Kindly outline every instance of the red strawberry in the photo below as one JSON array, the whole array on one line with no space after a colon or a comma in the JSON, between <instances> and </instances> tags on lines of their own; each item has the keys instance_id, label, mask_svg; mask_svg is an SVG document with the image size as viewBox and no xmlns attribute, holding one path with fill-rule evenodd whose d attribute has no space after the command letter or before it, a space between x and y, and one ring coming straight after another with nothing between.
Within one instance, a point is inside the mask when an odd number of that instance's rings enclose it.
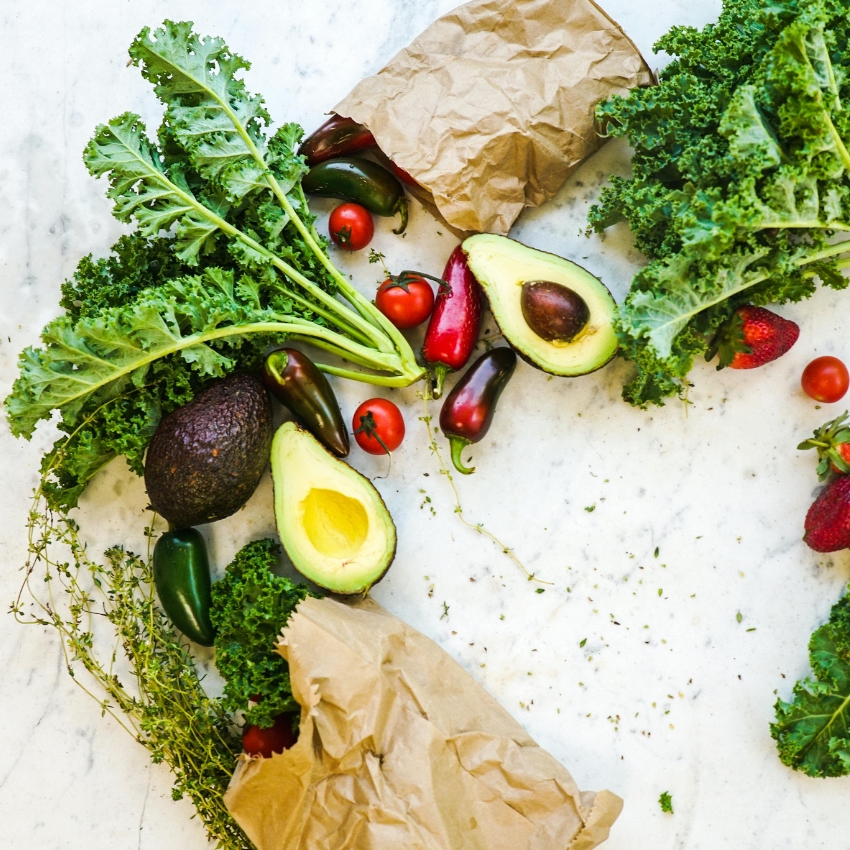
<instances>
[{"instance_id":1,"label":"red strawberry","mask_svg":"<svg viewBox=\"0 0 850 850\"><path fill-rule=\"evenodd\" d=\"M843 475L832 480L821 492L808 511L805 522L805 533L803 538L807 545L815 551L824 553L850 548L850 476Z\"/></svg>"},{"instance_id":2,"label":"red strawberry","mask_svg":"<svg viewBox=\"0 0 850 850\"><path fill-rule=\"evenodd\" d=\"M827 476L829 470L838 474L850 474L850 426L847 422L848 411L827 423L815 430L813 437L797 445L799 450L817 449L819 461L817 468L819 480L824 480Z\"/></svg>"},{"instance_id":3,"label":"red strawberry","mask_svg":"<svg viewBox=\"0 0 850 850\"><path fill-rule=\"evenodd\" d=\"M720 356L718 370L728 366L735 369L749 369L761 366L778 358L787 352L798 339L800 331L797 324L761 307L745 305L736 309L730 318L720 328L712 341L706 354L706 360L711 360L718 351Z\"/></svg>"}]
</instances>

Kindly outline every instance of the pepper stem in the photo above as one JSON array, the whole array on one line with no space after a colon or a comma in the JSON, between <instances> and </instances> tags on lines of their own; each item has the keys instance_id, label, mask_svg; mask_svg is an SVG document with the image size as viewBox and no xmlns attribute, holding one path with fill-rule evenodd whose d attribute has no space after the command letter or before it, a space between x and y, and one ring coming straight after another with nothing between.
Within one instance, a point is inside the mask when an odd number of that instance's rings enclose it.
<instances>
[{"instance_id":1,"label":"pepper stem","mask_svg":"<svg viewBox=\"0 0 850 850\"><path fill-rule=\"evenodd\" d=\"M461 458L461 452L470 444L469 440L448 434L450 445L452 462L457 471L466 475L473 473L476 467L469 468L464 466Z\"/></svg>"},{"instance_id":2,"label":"pepper stem","mask_svg":"<svg viewBox=\"0 0 850 850\"><path fill-rule=\"evenodd\" d=\"M439 399L442 395L445 379L448 373L453 370L445 364L439 362L434 364L435 381L432 392L432 399Z\"/></svg>"},{"instance_id":3,"label":"pepper stem","mask_svg":"<svg viewBox=\"0 0 850 850\"><path fill-rule=\"evenodd\" d=\"M403 195L396 203L393 209L393 213L400 212L401 219L399 227L392 231L394 234L399 235L403 233L407 226L408 220L408 199Z\"/></svg>"}]
</instances>

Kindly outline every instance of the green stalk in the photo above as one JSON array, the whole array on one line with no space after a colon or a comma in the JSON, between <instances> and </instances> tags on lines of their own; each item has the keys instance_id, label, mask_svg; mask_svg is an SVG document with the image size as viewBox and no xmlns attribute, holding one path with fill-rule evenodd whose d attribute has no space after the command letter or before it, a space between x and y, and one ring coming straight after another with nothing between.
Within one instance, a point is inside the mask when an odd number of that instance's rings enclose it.
<instances>
[{"instance_id":1,"label":"green stalk","mask_svg":"<svg viewBox=\"0 0 850 850\"><path fill-rule=\"evenodd\" d=\"M333 315L328 311L312 302L290 289L279 285L276 289L303 307L326 319L330 322L337 325L339 328L362 344L374 349L372 341L342 319Z\"/></svg>"},{"instance_id":2,"label":"green stalk","mask_svg":"<svg viewBox=\"0 0 850 850\"><path fill-rule=\"evenodd\" d=\"M201 80L191 77L195 83L206 90L221 107L232 123L256 162L263 168L267 182L284 210L323 266L334 279L342 292L362 318L388 335L406 366L416 360L407 341L400 332L353 287L347 279L334 265L318 243L310 229L306 227L272 172L269 168L264 157L227 101L220 98L216 92L205 86ZM384 350L379 341L377 346Z\"/></svg>"},{"instance_id":3,"label":"green stalk","mask_svg":"<svg viewBox=\"0 0 850 850\"><path fill-rule=\"evenodd\" d=\"M305 320L268 322L228 326L182 338L176 343L140 357L123 371L122 375L126 375L162 358L199 344L235 336L247 335L253 333L267 333L272 334L283 333L322 340L351 354L374 369L392 372L397 370L398 360L396 355L380 353L365 347L340 335ZM86 384L78 394L69 397L64 401L66 405L81 397L89 395L117 379L120 375L111 375L98 382ZM410 382L405 374L398 377L401 382L392 386L407 386Z\"/></svg>"},{"instance_id":4,"label":"green stalk","mask_svg":"<svg viewBox=\"0 0 850 850\"><path fill-rule=\"evenodd\" d=\"M267 177L274 192L283 207L302 236L337 283L347 299L361 315L386 333L393 342L398 353L405 365L415 364L415 357L406 339L396 327L351 285L345 277L336 269L303 223L289 200L273 176L270 172ZM425 371L418 367L417 376L421 378Z\"/></svg>"},{"instance_id":5,"label":"green stalk","mask_svg":"<svg viewBox=\"0 0 850 850\"><path fill-rule=\"evenodd\" d=\"M410 386L412 382L406 376L388 377L358 372L325 364L316 363L317 368L326 373L336 376L371 384L388 387L394 387L398 388Z\"/></svg>"}]
</instances>

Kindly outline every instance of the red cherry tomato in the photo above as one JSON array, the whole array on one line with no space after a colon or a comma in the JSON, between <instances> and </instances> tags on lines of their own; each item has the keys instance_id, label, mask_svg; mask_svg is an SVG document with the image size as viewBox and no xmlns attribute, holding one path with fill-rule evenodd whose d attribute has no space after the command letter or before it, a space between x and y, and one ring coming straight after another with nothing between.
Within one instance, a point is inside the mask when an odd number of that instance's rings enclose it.
<instances>
[{"instance_id":1,"label":"red cherry tomato","mask_svg":"<svg viewBox=\"0 0 850 850\"><path fill-rule=\"evenodd\" d=\"M377 291L375 303L378 310L387 317L394 326L400 329L408 329L418 326L430 316L433 310L435 299L431 285L421 277L402 275L397 278L389 278L382 283Z\"/></svg>"},{"instance_id":2,"label":"red cherry tomato","mask_svg":"<svg viewBox=\"0 0 850 850\"><path fill-rule=\"evenodd\" d=\"M836 357L828 356L823 356L815 359L808 364L802 374L801 383L803 391L814 400L829 403L837 402L845 395L850 385L850 374L844 363Z\"/></svg>"},{"instance_id":3,"label":"red cherry tomato","mask_svg":"<svg viewBox=\"0 0 850 850\"><path fill-rule=\"evenodd\" d=\"M371 242L374 234L374 224L370 212L363 206L352 203L345 203L334 209L329 218L329 230L331 238L335 244L343 250L356 251L363 249Z\"/></svg>"},{"instance_id":4,"label":"red cherry tomato","mask_svg":"<svg viewBox=\"0 0 850 850\"><path fill-rule=\"evenodd\" d=\"M355 439L360 447L368 453L378 455L391 452L398 448L405 436L405 423L399 408L393 402L380 398L374 398L362 403L355 412L353 419L353 428Z\"/></svg>"},{"instance_id":5,"label":"red cherry tomato","mask_svg":"<svg viewBox=\"0 0 850 850\"><path fill-rule=\"evenodd\" d=\"M242 740L243 750L251 756L261 755L265 758L271 758L272 753L281 753L285 750L291 748L298 740L292 729L293 714L281 714L276 717L273 726L264 729L254 725L247 726L243 732Z\"/></svg>"}]
</instances>

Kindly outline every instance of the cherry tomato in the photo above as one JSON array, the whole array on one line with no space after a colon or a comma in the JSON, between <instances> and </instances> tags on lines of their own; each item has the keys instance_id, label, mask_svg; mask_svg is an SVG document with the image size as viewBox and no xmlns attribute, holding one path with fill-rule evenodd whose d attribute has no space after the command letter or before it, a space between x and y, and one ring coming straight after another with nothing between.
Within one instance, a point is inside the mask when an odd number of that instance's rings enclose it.
<instances>
[{"instance_id":1,"label":"cherry tomato","mask_svg":"<svg viewBox=\"0 0 850 850\"><path fill-rule=\"evenodd\" d=\"M837 402L845 395L850 385L850 374L844 363L836 357L828 356L823 356L815 359L808 364L802 374L801 383L803 391L814 400L829 403Z\"/></svg>"},{"instance_id":2,"label":"cherry tomato","mask_svg":"<svg viewBox=\"0 0 850 850\"><path fill-rule=\"evenodd\" d=\"M409 329L418 326L431 315L435 300L431 285L422 278L414 275L403 274L396 278L389 278L382 283L377 292L375 302L377 309L389 319L396 328Z\"/></svg>"},{"instance_id":3,"label":"cherry tomato","mask_svg":"<svg viewBox=\"0 0 850 850\"><path fill-rule=\"evenodd\" d=\"M271 758L272 753L281 753L285 750L291 748L298 740L292 729L293 714L280 714L275 718L274 725L265 729L254 725L247 726L243 732L242 740L243 750L251 756L261 755L265 758Z\"/></svg>"},{"instance_id":4,"label":"cherry tomato","mask_svg":"<svg viewBox=\"0 0 850 850\"><path fill-rule=\"evenodd\" d=\"M373 398L361 404L355 412L353 419L353 428L355 439L360 447L368 453L378 455L391 452L398 448L405 436L405 423L399 408L393 402L380 398Z\"/></svg>"},{"instance_id":5,"label":"cherry tomato","mask_svg":"<svg viewBox=\"0 0 850 850\"><path fill-rule=\"evenodd\" d=\"M352 203L345 203L335 208L329 218L329 230L331 238L335 244L343 250L356 251L363 249L371 242L374 234L374 224L370 212L363 206Z\"/></svg>"},{"instance_id":6,"label":"cherry tomato","mask_svg":"<svg viewBox=\"0 0 850 850\"><path fill-rule=\"evenodd\" d=\"M397 178L408 185L413 186L419 186L418 182L405 170L390 160L390 168Z\"/></svg>"}]
</instances>

